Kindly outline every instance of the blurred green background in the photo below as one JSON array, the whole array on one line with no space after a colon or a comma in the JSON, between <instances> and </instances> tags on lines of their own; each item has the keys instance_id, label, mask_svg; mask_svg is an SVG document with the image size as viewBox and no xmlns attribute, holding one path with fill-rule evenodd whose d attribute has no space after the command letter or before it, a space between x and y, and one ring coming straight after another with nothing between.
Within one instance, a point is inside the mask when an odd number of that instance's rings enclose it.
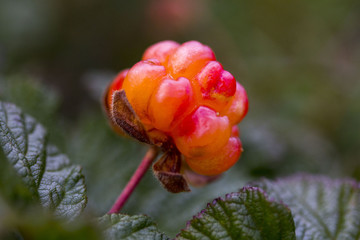
<instances>
[{"instance_id":1,"label":"blurred green background","mask_svg":"<svg viewBox=\"0 0 360 240\"><path fill-rule=\"evenodd\" d=\"M143 52L148 46L158 41L169 39L180 42L197 40L210 46L226 70L230 71L247 90L250 106L248 115L239 126L245 151L239 162L218 181L201 189L193 188L192 193L173 194L167 193L149 172L126 206L124 212L130 214L147 214L157 222L160 229L172 234L177 233L193 215L214 198L229 192L236 191L249 181L262 177L274 178L300 172L318 173L336 177L352 177L360 180L360 0L296 0L292 1L278 0L269 1L265 0L146 0L139 1L97 0L0 0L0 99L14 102L46 126L50 135L50 141L54 143L76 163L81 164L86 178L89 200L87 212L95 216L101 216L108 210L135 169L146 150L146 146L118 136L112 132L102 111L100 101L103 90L119 70L130 67L140 59Z\"/></svg>"}]
</instances>

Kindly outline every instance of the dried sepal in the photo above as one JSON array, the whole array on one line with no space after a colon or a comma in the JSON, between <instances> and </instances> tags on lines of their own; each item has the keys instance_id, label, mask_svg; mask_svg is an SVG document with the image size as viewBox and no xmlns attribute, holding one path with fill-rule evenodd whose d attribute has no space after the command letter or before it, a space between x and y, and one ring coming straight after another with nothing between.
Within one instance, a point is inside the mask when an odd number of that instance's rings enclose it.
<instances>
[{"instance_id":1,"label":"dried sepal","mask_svg":"<svg viewBox=\"0 0 360 240\"><path fill-rule=\"evenodd\" d=\"M107 91L106 89L105 93L102 98L102 103L103 109L105 112L108 118L110 125L114 131L118 134L122 136L127 136L127 134L115 123L114 122L112 116L111 107L109 104L108 98L109 96L109 92L110 86L108 86Z\"/></svg>"},{"instance_id":2,"label":"dried sepal","mask_svg":"<svg viewBox=\"0 0 360 240\"><path fill-rule=\"evenodd\" d=\"M104 95L103 93L102 100L102 104L103 108L105 111L105 112L109 118L111 117L110 114L110 107L107 100L108 98L110 87L111 84L106 88L105 93Z\"/></svg>"},{"instance_id":3,"label":"dried sepal","mask_svg":"<svg viewBox=\"0 0 360 240\"><path fill-rule=\"evenodd\" d=\"M124 90L116 91L113 94L112 107L110 111L111 118L114 124L121 128L122 130L130 136L144 143L151 144L151 142L148 136L142 123L138 117L127 99L126 94Z\"/></svg>"},{"instance_id":4,"label":"dried sepal","mask_svg":"<svg viewBox=\"0 0 360 240\"><path fill-rule=\"evenodd\" d=\"M165 189L172 193L188 192L191 191L184 176L180 173L181 167L181 155L178 151L172 150L174 151L169 151L164 154L153 166L153 170L154 174L159 181Z\"/></svg>"}]
</instances>

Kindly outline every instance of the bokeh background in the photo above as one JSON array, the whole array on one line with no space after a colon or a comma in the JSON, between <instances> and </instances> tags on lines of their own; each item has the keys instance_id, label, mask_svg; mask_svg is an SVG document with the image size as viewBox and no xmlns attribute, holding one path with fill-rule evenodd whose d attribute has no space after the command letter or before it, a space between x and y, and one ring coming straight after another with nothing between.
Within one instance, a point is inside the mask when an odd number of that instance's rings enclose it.
<instances>
[{"instance_id":1,"label":"bokeh background","mask_svg":"<svg viewBox=\"0 0 360 240\"><path fill-rule=\"evenodd\" d=\"M180 42L197 40L210 46L226 70L230 71L247 90L250 106L248 115L239 126L245 151L239 162L219 180L203 188L193 188L192 193L170 194L164 190L149 171L123 211L129 214L147 214L157 222L160 229L172 235L178 232L195 213L205 207L207 202L226 193L236 191L249 181L263 177L276 178L302 172L328 175L334 177L350 177L360 180L360 1L356 0L276 0L272 1L256 0L142 0L127 1L111 0L106 1L92 0L0 0L0 99L16 103L48 128L50 142L54 143L76 163L82 165L87 184L89 201L87 212L93 216L100 216L106 213L132 174L147 148L141 144L118 136L112 132L102 111L100 101L104 89L119 70L130 67L140 59L143 52L148 46L158 41L169 39Z\"/></svg>"}]
</instances>

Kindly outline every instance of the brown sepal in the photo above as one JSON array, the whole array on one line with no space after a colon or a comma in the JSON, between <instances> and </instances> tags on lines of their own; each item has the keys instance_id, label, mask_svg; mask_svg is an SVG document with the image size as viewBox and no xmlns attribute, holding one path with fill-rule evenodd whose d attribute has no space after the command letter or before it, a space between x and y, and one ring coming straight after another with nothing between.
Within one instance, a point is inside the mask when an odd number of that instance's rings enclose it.
<instances>
[{"instance_id":1,"label":"brown sepal","mask_svg":"<svg viewBox=\"0 0 360 240\"><path fill-rule=\"evenodd\" d=\"M148 144L152 144L147 134L143 125L130 104L127 98L124 90L114 91L112 103L113 103L112 109L110 114L113 122L115 124L119 127L126 133L130 136L140 141Z\"/></svg>"},{"instance_id":2,"label":"brown sepal","mask_svg":"<svg viewBox=\"0 0 360 240\"><path fill-rule=\"evenodd\" d=\"M108 104L108 100L107 102L110 86L111 85L109 85L106 90L105 93L102 98L102 103L103 109L105 112L108 118L110 124L113 130L118 134L122 136L127 136L127 134L113 121L112 116L111 108Z\"/></svg>"},{"instance_id":3,"label":"brown sepal","mask_svg":"<svg viewBox=\"0 0 360 240\"><path fill-rule=\"evenodd\" d=\"M191 191L184 176L180 173L181 165L181 155L178 151L173 149L174 150L166 152L153 166L153 170L154 174L158 179L166 190L173 193L187 192Z\"/></svg>"}]
</instances>

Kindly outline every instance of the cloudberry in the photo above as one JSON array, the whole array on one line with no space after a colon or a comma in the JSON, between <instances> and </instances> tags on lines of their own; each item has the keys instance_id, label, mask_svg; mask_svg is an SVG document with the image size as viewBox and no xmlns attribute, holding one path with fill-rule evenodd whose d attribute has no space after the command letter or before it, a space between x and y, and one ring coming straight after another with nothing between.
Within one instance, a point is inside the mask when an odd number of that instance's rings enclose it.
<instances>
[{"instance_id":1,"label":"cloudberry","mask_svg":"<svg viewBox=\"0 0 360 240\"><path fill-rule=\"evenodd\" d=\"M237 82L231 73L223 69L222 65L217 61L213 52L210 48L196 41L191 41L180 44L173 41L163 41L149 47L143 55L142 60L129 69L121 71L109 86L105 101L108 110L111 114L116 103L115 92L123 90L131 109L140 123L148 139L148 143L175 148L183 155L186 162L192 170L201 175L217 175L225 171L235 164L242 152L242 146L237 125L244 117L248 109L248 99L244 88ZM122 120L118 124L121 128ZM131 127L131 122L127 125Z\"/></svg>"}]
</instances>

